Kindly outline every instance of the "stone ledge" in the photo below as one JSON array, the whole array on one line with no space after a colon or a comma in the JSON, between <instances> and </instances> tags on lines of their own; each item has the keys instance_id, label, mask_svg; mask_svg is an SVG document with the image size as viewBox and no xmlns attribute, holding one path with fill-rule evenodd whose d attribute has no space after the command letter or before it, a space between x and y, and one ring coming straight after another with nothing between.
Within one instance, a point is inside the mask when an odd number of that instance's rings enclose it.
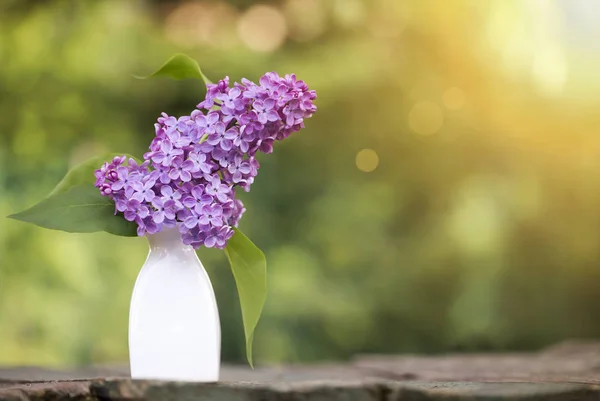
<instances>
[{"instance_id":1,"label":"stone ledge","mask_svg":"<svg viewBox=\"0 0 600 401\"><path fill-rule=\"evenodd\" d=\"M389 384L393 391L385 401L466 401L520 400L527 401L598 401L600 397L600 391L595 386L565 383L513 383L507 382L497 383L491 382L487 383L469 382L408 382Z\"/></svg>"},{"instance_id":2,"label":"stone ledge","mask_svg":"<svg viewBox=\"0 0 600 401\"><path fill-rule=\"evenodd\" d=\"M351 382L313 382L279 383L237 382L203 383L189 383L155 382L126 380L97 381L91 384L91 392L98 400L125 401L164 401L187 400L244 401L276 401L299 400L310 401L314 400L351 401L381 401L383 392L381 386L375 383Z\"/></svg>"},{"instance_id":3,"label":"stone ledge","mask_svg":"<svg viewBox=\"0 0 600 401\"><path fill-rule=\"evenodd\" d=\"M0 387L0 401L39 401L43 400L64 401L97 401L90 393L90 383L86 381L62 381L59 382L22 383Z\"/></svg>"},{"instance_id":4,"label":"stone ledge","mask_svg":"<svg viewBox=\"0 0 600 401\"><path fill-rule=\"evenodd\" d=\"M507 383L446 382L350 381L317 381L286 383L234 382L204 383L188 383L132 380L128 379L108 379L110 380L49 382L21 384L11 387L0 389L0 401L39 401L44 400L65 401L69 400L80 401L277 401L596 401L600 400L600 390L599 386L564 383Z\"/></svg>"},{"instance_id":5,"label":"stone ledge","mask_svg":"<svg viewBox=\"0 0 600 401\"><path fill-rule=\"evenodd\" d=\"M264 367L254 370L240 366L224 366L221 373L222 382L216 383L190 383L130 380L126 366L89 367L71 370L53 370L34 367L0 368L0 401L70 400L85 401L168 401L172 400L261 401L475 401L600 401L600 343L565 343L538 353L462 354L435 356L360 356L347 363Z\"/></svg>"},{"instance_id":6,"label":"stone ledge","mask_svg":"<svg viewBox=\"0 0 600 401\"><path fill-rule=\"evenodd\" d=\"M173 401L177 400L254 401L414 401L488 401L492 400L531 401L600 401L600 390L594 386L564 383L486 383L464 382L405 382L383 381L318 381L287 383L258 383L248 382L201 384L118 380L95 381L91 383L91 394L99 400L124 401Z\"/></svg>"}]
</instances>

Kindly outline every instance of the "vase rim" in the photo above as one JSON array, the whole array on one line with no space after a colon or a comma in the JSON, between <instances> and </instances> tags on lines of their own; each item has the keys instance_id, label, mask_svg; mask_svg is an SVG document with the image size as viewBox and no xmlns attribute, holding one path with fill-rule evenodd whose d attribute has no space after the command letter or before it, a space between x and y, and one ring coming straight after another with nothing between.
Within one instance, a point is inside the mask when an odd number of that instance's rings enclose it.
<instances>
[{"instance_id":1,"label":"vase rim","mask_svg":"<svg viewBox=\"0 0 600 401\"><path fill-rule=\"evenodd\" d=\"M153 234L149 234L146 236L151 248L163 247L168 246L174 246L179 245L183 247L184 245L181 239L181 235L177 227L170 228L164 228L160 232Z\"/></svg>"}]
</instances>

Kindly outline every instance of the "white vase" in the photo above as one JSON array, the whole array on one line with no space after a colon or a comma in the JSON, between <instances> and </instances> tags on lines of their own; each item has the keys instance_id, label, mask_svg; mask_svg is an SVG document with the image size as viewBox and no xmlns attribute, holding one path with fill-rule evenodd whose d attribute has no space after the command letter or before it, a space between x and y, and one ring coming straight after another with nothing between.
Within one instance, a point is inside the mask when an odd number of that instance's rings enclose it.
<instances>
[{"instance_id":1,"label":"white vase","mask_svg":"<svg viewBox=\"0 0 600 401\"><path fill-rule=\"evenodd\" d=\"M133 379L146 379L213 382L219 379L221 337L218 311L213 289L209 277L192 247L183 245L178 229L170 229L149 236L150 250L146 261L136 281L130 305L129 344L131 375Z\"/></svg>"}]
</instances>

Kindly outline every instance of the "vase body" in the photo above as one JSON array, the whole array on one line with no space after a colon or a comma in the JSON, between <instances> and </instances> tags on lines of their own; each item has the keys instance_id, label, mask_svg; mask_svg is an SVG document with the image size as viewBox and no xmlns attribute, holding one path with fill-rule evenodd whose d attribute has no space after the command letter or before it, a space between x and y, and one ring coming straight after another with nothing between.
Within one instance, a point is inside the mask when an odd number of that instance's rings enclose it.
<instances>
[{"instance_id":1,"label":"vase body","mask_svg":"<svg viewBox=\"0 0 600 401\"><path fill-rule=\"evenodd\" d=\"M129 323L129 344L131 375L133 379L147 379L210 382L217 381L219 377L220 361L220 325L217 306L213 289L208 276L193 248L183 245L178 229L168 229L156 234L149 236L150 250L146 261L136 281L131 301Z\"/></svg>"}]
</instances>

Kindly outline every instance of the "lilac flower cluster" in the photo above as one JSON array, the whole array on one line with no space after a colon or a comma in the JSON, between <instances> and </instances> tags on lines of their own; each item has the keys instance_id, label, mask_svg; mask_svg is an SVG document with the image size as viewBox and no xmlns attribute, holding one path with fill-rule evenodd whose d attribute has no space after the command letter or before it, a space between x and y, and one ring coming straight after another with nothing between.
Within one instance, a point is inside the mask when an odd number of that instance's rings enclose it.
<instances>
[{"instance_id":1,"label":"lilac flower cluster","mask_svg":"<svg viewBox=\"0 0 600 401\"><path fill-rule=\"evenodd\" d=\"M255 157L257 152L272 153L275 140L281 140L304 127L304 119L311 117L316 110L314 103L317 94L294 75L281 76L272 72L261 77L258 85L245 79L230 86L228 77L215 84L208 85L206 97L190 115L176 118L163 113L155 125L156 134L141 164L132 159L116 157L95 172L96 186L104 196L109 196L115 203L115 214L122 213L126 220L136 222L138 235L153 234L170 227L178 227L183 242L196 248L202 246L224 248L245 210L241 201L235 197L235 189L239 187L248 192L258 172L259 164Z\"/></svg>"}]
</instances>

